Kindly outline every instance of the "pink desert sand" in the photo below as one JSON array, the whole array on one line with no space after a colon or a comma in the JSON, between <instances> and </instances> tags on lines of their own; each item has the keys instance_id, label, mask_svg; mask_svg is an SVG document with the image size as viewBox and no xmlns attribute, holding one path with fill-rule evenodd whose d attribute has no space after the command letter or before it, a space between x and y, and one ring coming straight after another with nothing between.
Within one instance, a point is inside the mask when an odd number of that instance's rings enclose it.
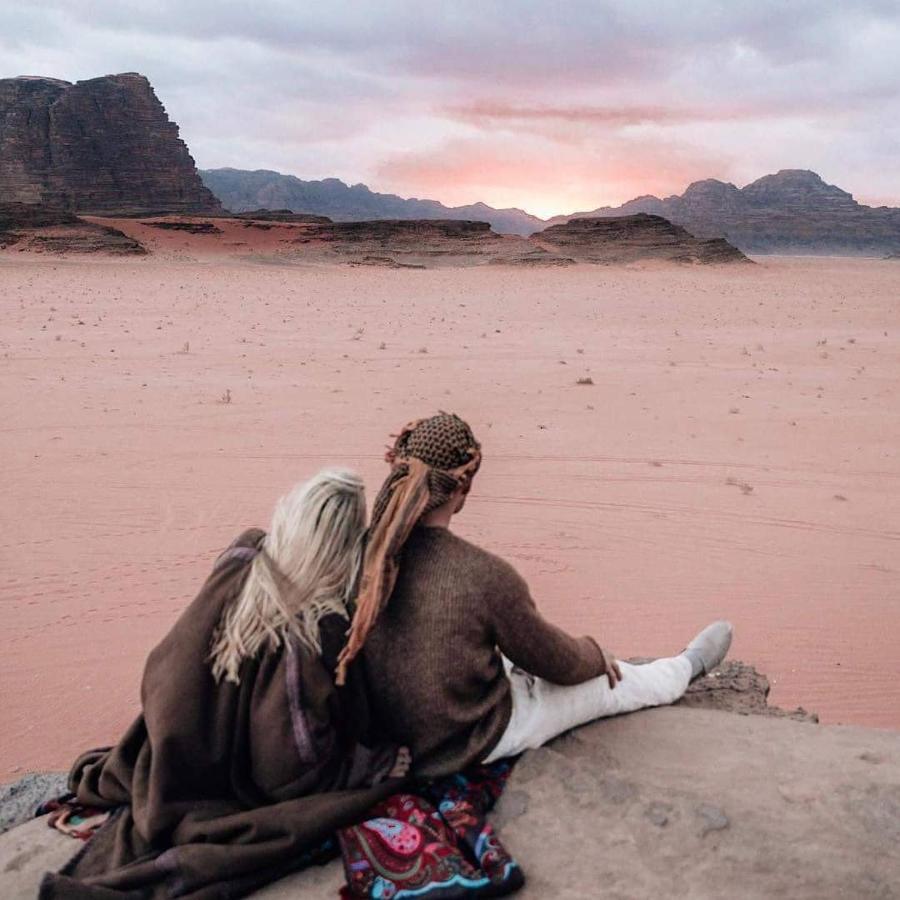
<instances>
[{"instance_id":1,"label":"pink desert sand","mask_svg":"<svg viewBox=\"0 0 900 900\"><path fill-rule=\"evenodd\" d=\"M220 549L245 525L265 525L275 497L320 467L338 462L361 470L373 494L385 471L381 456L389 434L411 418L447 408L469 419L484 444L485 462L459 532L508 558L521 570L544 614L575 633L591 633L622 656L670 654L711 618L728 617L737 629L732 656L752 662L773 681L773 703L816 710L823 721L900 728L897 640L900 612L900 267L891 261L769 258L738 267L585 266L529 271L500 267L412 271L282 264L201 256L202 237L159 234L152 256L138 260L70 259L0 252L3 478L0 691L0 782L30 770L65 769L81 749L113 742L138 710L139 679L145 656L190 600Z\"/></svg>"}]
</instances>

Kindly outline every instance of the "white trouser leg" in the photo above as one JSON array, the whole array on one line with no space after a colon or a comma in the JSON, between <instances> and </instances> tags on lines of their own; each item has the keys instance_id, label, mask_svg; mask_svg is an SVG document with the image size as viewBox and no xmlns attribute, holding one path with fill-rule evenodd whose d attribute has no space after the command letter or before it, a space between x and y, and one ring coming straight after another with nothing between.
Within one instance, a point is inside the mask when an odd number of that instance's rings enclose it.
<instances>
[{"instance_id":1,"label":"white trouser leg","mask_svg":"<svg viewBox=\"0 0 900 900\"><path fill-rule=\"evenodd\" d=\"M690 662L683 654L641 665L619 662L623 680L612 690L605 675L574 686L556 685L515 668L504 658L504 663L512 688L512 713L510 721L499 742L484 762L489 762L538 747L567 730L597 719L649 707L669 704L680 698L687 688L692 674Z\"/></svg>"}]
</instances>

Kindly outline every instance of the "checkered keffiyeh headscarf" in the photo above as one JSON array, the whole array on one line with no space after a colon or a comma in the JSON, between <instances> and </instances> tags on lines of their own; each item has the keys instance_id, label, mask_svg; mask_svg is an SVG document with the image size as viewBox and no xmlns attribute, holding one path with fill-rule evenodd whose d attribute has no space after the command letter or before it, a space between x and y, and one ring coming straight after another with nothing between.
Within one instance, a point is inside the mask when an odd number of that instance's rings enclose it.
<instances>
[{"instance_id":1,"label":"checkered keffiyeh headscarf","mask_svg":"<svg viewBox=\"0 0 900 900\"><path fill-rule=\"evenodd\" d=\"M399 555L412 529L423 515L443 505L460 486L467 491L481 463L480 446L468 425L456 415L442 412L432 417L411 422L403 428L385 457L392 468L374 503L356 609L347 642L338 660L337 683L343 684L347 667L363 646L370 630L390 597L399 571Z\"/></svg>"}]
</instances>

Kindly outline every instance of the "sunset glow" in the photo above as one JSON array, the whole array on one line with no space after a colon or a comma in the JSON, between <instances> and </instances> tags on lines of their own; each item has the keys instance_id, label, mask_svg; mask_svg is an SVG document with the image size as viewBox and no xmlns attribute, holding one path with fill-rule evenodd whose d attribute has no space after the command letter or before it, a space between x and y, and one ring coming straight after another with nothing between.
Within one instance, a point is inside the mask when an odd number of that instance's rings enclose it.
<instances>
[{"instance_id":1,"label":"sunset glow","mask_svg":"<svg viewBox=\"0 0 900 900\"><path fill-rule=\"evenodd\" d=\"M845 4L758 2L649 3L577 2L555 5L510 1L479 5L477 15L440 14L433 5L395 2L298 7L264 0L250 7L200 0L194 3L48 3L27 7L0 0L0 55L5 75L42 74L71 80L133 69L148 75L201 167L267 168L309 179L336 177L380 191L437 199L451 206L482 201L498 207L516 206L543 216L623 202L637 195L680 193L692 180L713 177L742 184L781 168L808 168L864 198L900 198L899 137L900 7L857 0Z\"/></svg>"}]
</instances>

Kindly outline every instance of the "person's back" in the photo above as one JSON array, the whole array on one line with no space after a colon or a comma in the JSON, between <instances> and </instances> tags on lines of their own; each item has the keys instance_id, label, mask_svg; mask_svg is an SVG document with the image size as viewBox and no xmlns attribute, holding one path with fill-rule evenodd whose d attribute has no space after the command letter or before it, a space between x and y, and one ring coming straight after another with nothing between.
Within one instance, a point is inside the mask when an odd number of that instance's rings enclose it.
<instances>
[{"instance_id":1,"label":"person's back","mask_svg":"<svg viewBox=\"0 0 900 900\"><path fill-rule=\"evenodd\" d=\"M399 577L387 605L371 631L363 651L376 719L390 737L402 734L411 751L416 773L445 774L487 757L499 741L509 721L512 707L510 687L501 655L528 672L562 684L578 684L606 670L602 652L592 638L573 638L540 616L523 580L508 563L452 534L447 528L419 526L412 531L402 553Z\"/></svg>"},{"instance_id":2,"label":"person's back","mask_svg":"<svg viewBox=\"0 0 900 900\"><path fill-rule=\"evenodd\" d=\"M541 617L521 576L507 563L451 534L450 519L462 510L482 453L468 425L456 416L442 413L406 425L385 457L392 469L375 502L353 623L337 669L339 683L349 661L362 651L378 729L411 748L414 772L434 776L461 770L474 763L493 761L542 744L565 730L606 715L672 702L683 694L689 682L722 661L731 640L731 625L718 621L699 634L683 653L642 666L621 664L589 638L573 638Z\"/></svg>"},{"instance_id":3,"label":"person's back","mask_svg":"<svg viewBox=\"0 0 900 900\"><path fill-rule=\"evenodd\" d=\"M416 527L404 547L399 575L390 601L370 633L364 649L365 668L373 699L375 718L388 735L403 734L414 738L410 747L416 771L455 771L460 759L482 759L500 736L510 716L509 685L490 630L490 595L496 567L494 558L442 528Z\"/></svg>"}]
</instances>

